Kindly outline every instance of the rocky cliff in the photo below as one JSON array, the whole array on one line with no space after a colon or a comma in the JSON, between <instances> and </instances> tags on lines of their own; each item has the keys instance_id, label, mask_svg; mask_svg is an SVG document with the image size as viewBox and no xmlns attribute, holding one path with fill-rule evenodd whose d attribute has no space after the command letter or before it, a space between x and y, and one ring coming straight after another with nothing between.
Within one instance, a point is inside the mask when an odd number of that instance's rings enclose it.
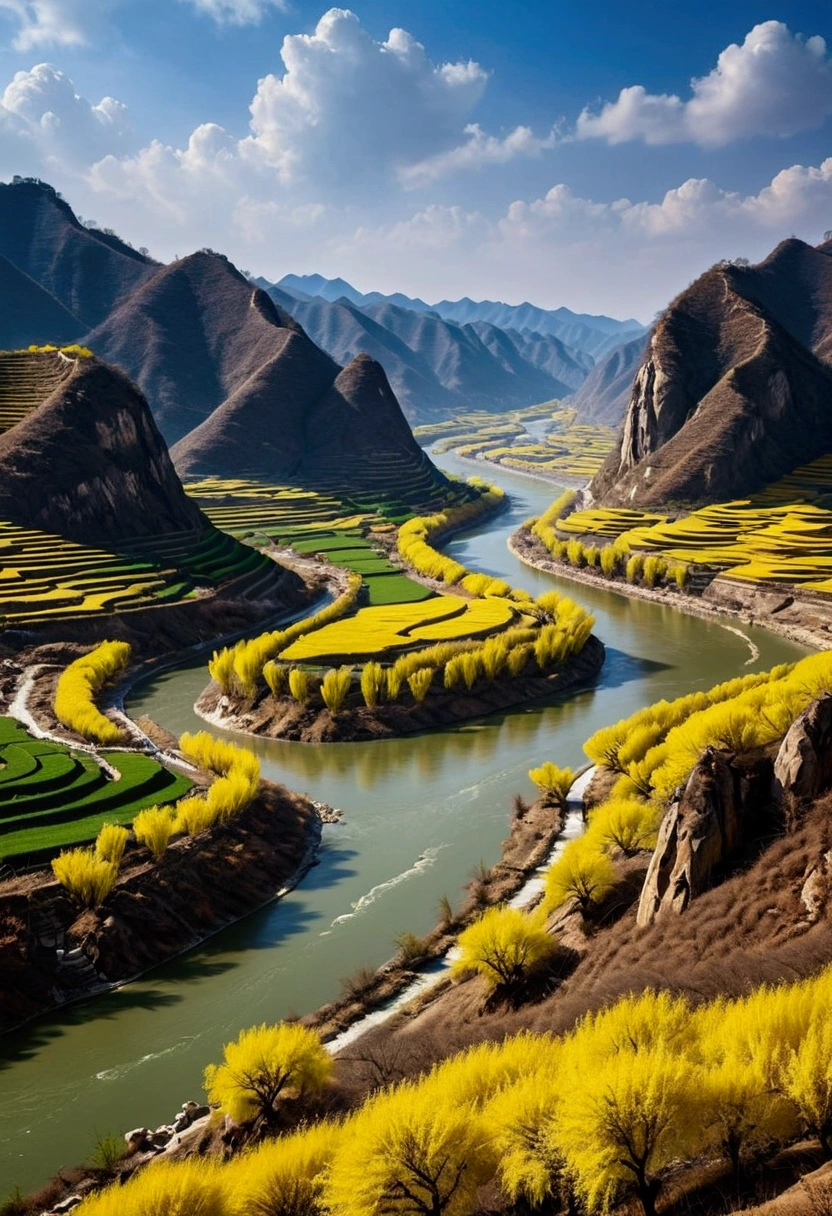
<instances>
[{"instance_id":1,"label":"rocky cliff","mask_svg":"<svg viewBox=\"0 0 832 1216\"><path fill-rule=\"evenodd\" d=\"M620 443L593 484L594 495L608 502L652 505L667 502L700 502L752 493L798 465L832 449L832 256L825 246L814 248L796 240L785 241L759 266L718 265L707 272L671 304L654 329L631 392Z\"/></svg>"}]
</instances>

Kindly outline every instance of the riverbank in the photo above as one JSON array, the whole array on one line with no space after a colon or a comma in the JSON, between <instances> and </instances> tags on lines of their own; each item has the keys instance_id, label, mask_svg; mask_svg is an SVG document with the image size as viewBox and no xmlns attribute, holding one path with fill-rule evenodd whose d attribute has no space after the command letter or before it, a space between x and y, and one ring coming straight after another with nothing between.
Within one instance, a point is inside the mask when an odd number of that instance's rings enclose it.
<instances>
[{"instance_id":1,"label":"riverbank","mask_svg":"<svg viewBox=\"0 0 832 1216\"><path fill-rule=\"evenodd\" d=\"M555 560L542 543L524 524L512 534L507 543L510 552L528 567L586 586L598 588L622 596L672 608L687 615L707 619L731 618L752 626L759 626L787 640L812 649L829 649L832 645L832 596L827 609L819 596L801 601L798 589L791 587L757 587L752 584L742 585L727 579L715 578L701 596L694 596L675 587L651 588L628 583L622 579L608 579L598 572Z\"/></svg>"},{"instance_id":2,"label":"riverbank","mask_svg":"<svg viewBox=\"0 0 832 1216\"><path fill-rule=\"evenodd\" d=\"M356 698L355 703L334 714L322 705L302 705L289 697L274 698L266 689L242 704L231 699L213 681L195 703L195 711L211 725L260 737L305 743L349 743L401 736L455 726L463 722L488 716L545 698L569 693L590 686L601 671L605 656L604 645L592 634L581 651L562 668L547 675L532 675L491 680L479 679L470 690L446 690L438 685L431 689L423 702L381 704L372 710Z\"/></svg>"},{"instance_id":3,"label":"riverbank","mask_svg":"<svg viewBox=\"0 0 832 1216\"><path fill-rule=\"evenodd\" d=\"M145 972L199 945L214 934L293 890L314 863L321 837L321 818L310 799L270 782L263 782L256 802L230 821L196 836L174 839L157 862L135 841L127 845L117 883L100 908L80 910L47 867L0 883L0 1033L11 1031L30 1019L70 1003L86 1000L140 978Z\"/></svg>"},{"instance_id":4,"label":"riverbank","mask_svg":"<svg viewBox=\"0 0 832 1216\"><path fill-rule=\"evenodd\" d=\"M489 460L487 456L481 456L473 457L460 455L457 449L451 447L444 452L437 455L450 455L454 460L482 469L483 465L492 470L499 471L560 488L573 488L578 489L586 485L587 481L586 477L576 478L559 473L546 473L529 469L513 468L495 461Z\"/></svg>"}]
</instances>

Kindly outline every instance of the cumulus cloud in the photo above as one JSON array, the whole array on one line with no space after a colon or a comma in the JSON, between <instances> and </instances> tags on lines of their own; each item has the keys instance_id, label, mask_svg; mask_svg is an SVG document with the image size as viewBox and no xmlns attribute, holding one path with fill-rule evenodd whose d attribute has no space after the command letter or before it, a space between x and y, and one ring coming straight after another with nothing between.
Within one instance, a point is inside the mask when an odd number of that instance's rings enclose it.
<instances>
[{"instance_id":1,"label":"cumulus cloud","mask_svg":"<svg viewBox=\"0 0 832 1216\"><path fill-rule=\"evenodd\" d=\"M421 161L399 168L399 179L408 188L422 187L462 170L476 169L487 165L504 164L518 157L533 157L555 147L558 135L554 129L545 137L536 137L530 127L518 126L502 139L487 134L478 123L472 123L465 127L466 141L447 151L438 153Z\"/></svg>"},{"instance_id":2,"label":"cumulus cloud","mask_svg":"<svg viewBox=\"0 0 832 1216\"><path fill-rule=\"evenodd\" d=\"M119 0L0 0L0 15L7 13L17 20L18 30L14 40L15 50L26 51L48 45L78 46L87 44L95 33L103 27L110 12Z\"/></svg>"},{"instance_id":3,"label":"cumulus cloud","mask_svg":"<svg viewBox=\"0 0 832 1216\"><path fill-rule=\"evenodd\" d=\"M25 147L27 158L40 157L46 166L59 164L83 166L111 152L117 153L126 149L130 135L126 106L110 96L95 104L78 94L71 79L53 65L42 63L27 71L18 71L5 89L0 100L0 130L5 135L4 151L15 156Z\"/></svg>"},{"instance_id":4,"label":"cumulus cloud","mask_svg":"<svg viewBox=\"0 0 832 1216\"><path fill-rule=\"evenodd\" d=\"M258 24L273 9L286 10L286 0L181 0L183 2L191 4L196 10L213 18L217 23L235 25Z\"/></svg>"},{"instance_id":5,"label":"cumulus cloud","mask_svg":"<svg viewBox=\"0 0 832 1216\"><path fill-rule=\"evenodd\" d=\"M616 102L607 102L597 113L585 108L577 121L576 134L579 139L602 138L613 144L642 139L647 144L665 144L690 141L705 147L719 147L741 138L759 135L785 137L819 126L832 112L832 69L824 38L793 35L784 23L772 20L756 25L746 36L742 45L732 44L720 53L717 64L708 75L691 80L691 95L686 101L675 94L650 94L641 84L622 89Z\"/></svg>"}]
</instances>

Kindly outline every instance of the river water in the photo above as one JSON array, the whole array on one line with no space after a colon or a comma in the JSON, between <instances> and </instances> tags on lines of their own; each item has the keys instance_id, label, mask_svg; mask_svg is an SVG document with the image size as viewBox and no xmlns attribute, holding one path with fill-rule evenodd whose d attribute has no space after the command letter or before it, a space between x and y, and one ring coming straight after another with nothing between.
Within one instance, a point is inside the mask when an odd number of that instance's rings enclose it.
<instances>
[{"instance_id":1,"label":"river water","mask_svg":"<svg viewBox=\"0 0 832 1216\"><path fill-rule=\"evenodd\" d=\"M219 934L202 947L116 993L43 1019L0 1041L0 1200L15 1185L31 1189L64 1165L86 1159L97 1136L169 1120L184 1099L201 1100L203 1067L245 1026L310 1010L338 994L338 979L363 965L377 966L392 955L397 932L425 933L434 923L441 894L457 899L475 864L495 861L506 832L512 794L532 795L527 769L547 759L578 767L582 762L582 742L597 728L659 698L673 696L743 673L800 657L806 651L763 631L739 625L740 636L721 625L676 613L671 609L572 584L527 569L508 552L505 540L522 520L545 509L558 489L518 474L487 472L511 494L511 510L472 533L455 537L446 550L467 566L501 576L536 593L555 586L590 607L608 654L598 686L560 702L534 706L440 733L389 741L314 746L248 740L267 776L343 809L344 823L325 828L321 861L292 895ZM162 674L136 690L126 706L132 714L147 713L176 733L205 726L191 708L208 675L203 662ZM446 455L437 461L446 470L469 476L474 466Z\"/></svg>"}]
</instances>

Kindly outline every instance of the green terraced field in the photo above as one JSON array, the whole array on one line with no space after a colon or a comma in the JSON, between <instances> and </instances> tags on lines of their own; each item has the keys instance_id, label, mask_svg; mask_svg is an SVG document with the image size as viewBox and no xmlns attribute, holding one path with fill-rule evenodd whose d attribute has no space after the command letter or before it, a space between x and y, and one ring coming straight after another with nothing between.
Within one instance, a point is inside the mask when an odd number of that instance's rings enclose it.
<instances>
[{"instance_id":1,"label":"green terraced field","mask_svg":"<svg viewBox=\"0 0 832 1216\"><path fill-rule=\"evenodd\" d=\"M190 789L192 783L143 755L125 752L107 752L107 761L120 773L120 780L113 781L92 756L55 743L33 739L13 718L0 718L0 861L15 865L39 863L58 853L61 849L91 842L104 822L129 824L138 812L148 806L176 801Z\"/></svg>"}]
</instances>

